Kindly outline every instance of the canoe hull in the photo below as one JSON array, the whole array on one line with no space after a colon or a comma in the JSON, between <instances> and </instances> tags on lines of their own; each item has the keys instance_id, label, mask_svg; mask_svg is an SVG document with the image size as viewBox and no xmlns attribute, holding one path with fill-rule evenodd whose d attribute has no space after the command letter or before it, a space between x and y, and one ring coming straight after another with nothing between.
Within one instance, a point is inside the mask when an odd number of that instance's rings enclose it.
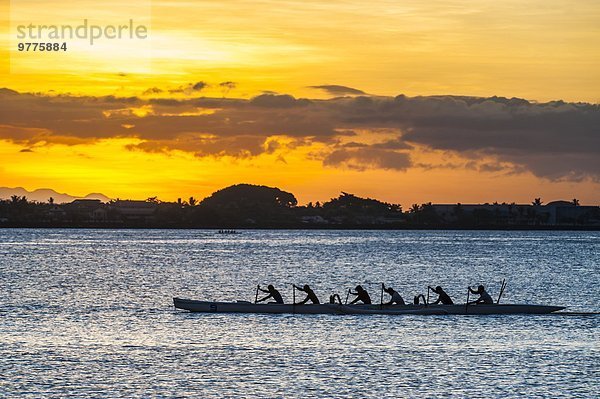
<instances>
[{"instance_id":1,"label":"canoe hull","mask_svg":"<svg viewBox=\"0 0 600 399\"><path fill-rule=\"evenodd\" d=\"M361 314L368 315L372 314L395 315L419 315L472 314L481 315L504 314L546 314L565 309L565 307L521 304L461 305L408 305L404 306L398 305L389 306L373 305L349 305L331 304L309 305L275 304L256 304L249 302L219 302L201 301L177 298L173 298L174 304L176 308L192 312L213 313L248 313L271 314L335 314L346 315Z\"/></svg>"}]
</instances>

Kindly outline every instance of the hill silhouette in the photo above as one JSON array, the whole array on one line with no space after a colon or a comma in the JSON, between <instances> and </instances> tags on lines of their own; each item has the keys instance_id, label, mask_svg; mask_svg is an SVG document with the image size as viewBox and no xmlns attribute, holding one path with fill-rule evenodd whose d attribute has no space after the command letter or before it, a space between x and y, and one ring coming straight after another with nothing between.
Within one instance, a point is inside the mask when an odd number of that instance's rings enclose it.
<instances>
[{"instance_id":1,"label":"hill silhouette","mask_svg":"<svg viewBox=\"0 0 600 399\"><path fill-rule=\"evenodd\" d=\"M292 208L297 206L297 200L293 194L271 187L247 184L238 184L217 191L210 196L201 201L191 215L192 222L197 223L209 223L226 227L239 226L266 226L286 224L294 221Z\"/></svg>"},{"instance_id":2,"label":"hill silhouette","mask_svg":"<svg viewBox=\"0 0 600 399\"><path fill-rule=\"evenodd\" d=\"M289 208L297 205L297 200L293 194L283 191L279 189L260 185L242 184L238 184L217 191L200 202L200 206L207 207L229 207L248 208L253 207L280 208Z\"/></svg>"},{"instance_id":3,"label":"hill silhouette","mask_svg":"<svg viewBox=\"0 0 600 399\"><path fill-rule=\"evenodd\" d=\"M9 199L13 196L26 197L32 201L46 202L53 197L54 203L59 204L71 202L76 199L98 199L105 203L111 199L100 193L91 193L84 196L78 196L65 193L60 193L54 190L45 188L37 189L30 192L22 187L17 187L13 188L7 187L0 187L0 199Z\"/></svg>"}]
</instances>

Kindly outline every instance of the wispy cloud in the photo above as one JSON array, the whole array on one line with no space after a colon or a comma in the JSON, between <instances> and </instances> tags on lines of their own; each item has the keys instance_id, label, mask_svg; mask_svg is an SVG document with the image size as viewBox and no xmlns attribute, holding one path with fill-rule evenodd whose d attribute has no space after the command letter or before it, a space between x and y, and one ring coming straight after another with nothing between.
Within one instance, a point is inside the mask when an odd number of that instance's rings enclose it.
<instances>
[{"instance_id":1,"label":"wispy cloud","mask_svg":"<svg viewBox=\"0 0 600 399\"><path fill-rule=\"evenodd\" d=\"M329 94L342 96L343 95L365 95L366 93L361 90L349 87L340 85L318 85L316 86L309 86L310 88L319 89L325 91Z\"/></svg>"},{"instance_id":2,"label":"wispy cloud","mask_svg":"<svg viewBox=\"0 0 600 399\"><path fill-rule=\"evenodd\" d=\"M168 92L174 94L181 93L190 95L191 94L195 94L201 91L210 85L204 81L200 81L195 83L190 83L186 85L177 87L178 88L170 89L169 88Z\"/></svg>"}]
</instances>

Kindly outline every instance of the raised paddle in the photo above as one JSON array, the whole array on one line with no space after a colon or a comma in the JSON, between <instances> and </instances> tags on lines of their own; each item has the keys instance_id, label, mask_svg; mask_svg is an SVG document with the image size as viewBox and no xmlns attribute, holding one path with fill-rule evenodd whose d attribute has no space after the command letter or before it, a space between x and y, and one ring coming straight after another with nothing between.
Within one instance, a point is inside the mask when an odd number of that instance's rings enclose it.
<instances>
[{"instance_id":1,"label":"raised paddle","mask_svg":"<svg viewBox=\"0 0 600 399\"><path fill-rule=\"evenodd\" d=\"M504 278L501 287L501 289L496 303L499 304L499 302L501 298L506 287L506 283Z\"/></svg>"},{"instance_id":2,"label":"raised paddle","mask_svg":"<svg viewBox=\"0 0 600 399\"><path fill-rule=\"evenodd\" d=\"M347 294L345 302L346 305L348 303L348 299L351 291L349 288Z\"/></svg>"},{"instance_id":3,"label":"raised paddle","mask_svg":"<svg viewBox=\"0 0 600 399\"><path fill-rule=\"evenodd\" d=\"M470 296L470 286L468 286L467 295L467 300L465 306L465 313L468 313L468 308Z\"/></svg>"}]
</instances>

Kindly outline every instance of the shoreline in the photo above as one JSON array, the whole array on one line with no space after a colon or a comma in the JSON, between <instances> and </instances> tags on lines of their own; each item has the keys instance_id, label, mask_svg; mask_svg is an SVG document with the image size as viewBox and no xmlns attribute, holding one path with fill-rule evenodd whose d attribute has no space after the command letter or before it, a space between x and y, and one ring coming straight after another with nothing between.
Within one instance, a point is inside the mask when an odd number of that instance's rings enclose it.
<instances>
[{"instance_id":1,"label":"shoreline","mask_svg":"<svg viewBox=\"0 0 600 399\"><path fill-rule=\"evenodd\" d=\"M345 226L341 225L329 226L290 226L281 225L277 226L271 225L241 226L232 225L210 226L185 226L122 224L58 224L54 225L44 224L16 224L0 226L0 230L21 229L78 229L101 230L213 230L218 234L218 230L233 230L237 232L260 230L305 230L312 231L316 230L329 231L355 231L359 230L376 231L496 231L600 231L600 226L379 226L367 225ZM236 235L231 233L220 233L224 235Z\"/></svg>"}]
</instances>

